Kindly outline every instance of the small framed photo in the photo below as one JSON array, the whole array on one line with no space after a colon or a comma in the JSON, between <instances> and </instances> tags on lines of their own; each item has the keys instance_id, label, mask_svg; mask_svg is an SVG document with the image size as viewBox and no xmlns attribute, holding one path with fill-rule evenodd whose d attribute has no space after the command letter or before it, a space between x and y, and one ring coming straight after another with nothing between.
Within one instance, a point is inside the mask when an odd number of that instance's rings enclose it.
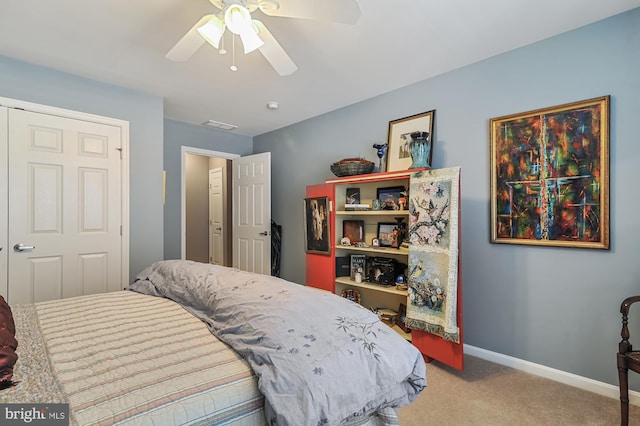
<instances>
[{"instance_id":1,"label":"small framed photo","mask_svg":"<svg viewBox=\"0 0 640 426\"><path fill-rule=\"evenodd\" d=\"M305 247L307 253L315 253L329 255L331 246L329 242L329 237L330 233L329 226L329 197L317 197L315 198L305 198Z\"/></svg>"},{"instance_id":2,"label":"small framed photo","mask_svg":"<svg viewBox=\"0 0 640 426\"><path fill-rule=\"evenodd\" d=\"M402 205L406 209L406 188L403 186L395 186L393 187L377 188L377 197L380 201L380 208L383 210L400 210ZM402 199L404 202L402 203Z\"/></svg>"},{"instance_id":3,"label":"small framed photo","mask_svg":"<svg viewBox=\"0 0 640 426\"><path fill-rule=\"evenodd\" d=\"M343 220L343 238L345 237L349 239L351 245L358 242L363 242L365 237L364 232L364 220Z\"/></svg>"},{"instance_id":4,"label":"small framed photo","mask_svg":"<svg viewBox=\"0 0 640 426\"><path fill-rule=\"evenodd\" d=\"M377 231L379 246L382 247L398 247L399 241L399 230L396 222L379 222L378 225L378 233Z\"/></svg>"},{"instance_id":5,"label":"small framed photo","mask_svg":"<svg viewBox=\"0 0 640 426\"><path fill-rule=\"evenodd\" d=\"M428 165L432 165L433 142L435 110L431 110L426 112L391 121L389 123L387 158L387 167L386 171L392 171L407 170L411 167L412 163L410 144L411 140L411 134L417 132L427 132L429 136L429 151L427 161Z\"/></svg>"},{"instance_id":6,"label":"small framed photo","mask_svg":"<svg viewBox=\"0 0 640 426\"><path fill-rule=\"evenodd\" d=\"M346 188L346 204L360 204L360 188L352 187L350 188Z\"/></svg>"},{"instance_id":7,"label":"small framed photo","mask_svg":"<svg viewBox=\"0 0 640 426\"><path fill-rule=\"evenodd\" d=\"M408 328L405 323L406 315L406 305L402 303L400 303L398 311L398 315L396 317L396 325L400 328L406 333L410 333L411 329Z\"/></svg>"}]
</instances>

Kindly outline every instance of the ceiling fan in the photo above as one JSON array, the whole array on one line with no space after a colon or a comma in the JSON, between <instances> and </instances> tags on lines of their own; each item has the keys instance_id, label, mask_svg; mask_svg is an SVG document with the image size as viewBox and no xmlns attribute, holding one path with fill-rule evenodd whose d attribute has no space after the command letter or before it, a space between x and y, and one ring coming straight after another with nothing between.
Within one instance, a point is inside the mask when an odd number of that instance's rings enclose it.
<instances>
[{"instance_id":1,"label":"ceiling fan","mask_svg":"<svg viewBox=\"0 0 640 426\"><path fill-rule=\"evenodd\" d=\"M258 9L267 16L297 18L352 24L356 23L360 16L360 9L357 0L209 0L220 12L203 16L177 43L164 57L174 61L187 61L206 41L224 53L221 43L222 36L226 29L241 39L245 54L258 49L276 71L282 76L289 75L298 70L296 65L261 21L252 18L251 14ZM230 69L235 70L235 63Z\"/></svg>"}]
</instances>

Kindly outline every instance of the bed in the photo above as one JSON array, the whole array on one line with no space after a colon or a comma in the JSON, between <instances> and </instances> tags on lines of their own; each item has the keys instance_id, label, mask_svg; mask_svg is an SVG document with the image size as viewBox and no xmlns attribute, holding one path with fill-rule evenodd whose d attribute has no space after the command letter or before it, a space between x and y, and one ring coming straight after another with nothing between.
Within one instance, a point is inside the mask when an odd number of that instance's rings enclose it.
<instances>
[{"instance_id":1,"label":"bed","mask_svg":"<svg viewBox=\"0 0 640 426\"><path fill-rule=\"evenodd\" d=\"M127 290L12 307L18 358L13 371L13 386L0 391L0 403L68 403L71 424L190 425L218 424L251 425L399 425L395 409L412 402L426 385L425 364L419 351L376 317L371 311L338 296L276 278L213 265L178 260L157 262L144 270Z\"/></svg>"}]
</instances>

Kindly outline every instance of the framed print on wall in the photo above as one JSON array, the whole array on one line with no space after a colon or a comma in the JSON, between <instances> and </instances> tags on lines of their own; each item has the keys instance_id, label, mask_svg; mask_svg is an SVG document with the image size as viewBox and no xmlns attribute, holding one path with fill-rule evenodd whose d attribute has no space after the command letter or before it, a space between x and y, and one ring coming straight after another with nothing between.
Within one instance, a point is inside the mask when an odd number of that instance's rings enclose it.
<instances>
[{"instance_id":1,"label":"framed print on wall","mask_svg":"<svg viewBox=\"0 0 640 426\"><path fill-rule=\"evenodd\" d=\"M517 114L490 119L490 163L491 243L502 243L600 249L609 249L609 116L610 96L595 98Z\"/></svg>"},{"instance_id":2,"label":"framed print on wall","mask_svg":"<svg viewBox=\"0 0 640 426\"><path fill-rule=\"evenodd\" d=\"M315 253L329 255L330 251L329 212L329 197L317 197L315 198L305 198L305 247L307 253Z\"/></svg>"},{"instance_id":3,"label":"framed print on wall","mask_svg":"<svg viewBox=\"0 0 640 426\"><path fill-rule=\"evenodd\" d=\"M435 110L431 110L426 112L395 120L389 122L387 157L387 166L386 171L391 171L408 170L412 164L411 152L410 150L411 134L415 132L428 132L429 136L430 150L428 156L428 164L432 165L433 143L433 134L435 115Z\"/></svg>"}]
</instances>

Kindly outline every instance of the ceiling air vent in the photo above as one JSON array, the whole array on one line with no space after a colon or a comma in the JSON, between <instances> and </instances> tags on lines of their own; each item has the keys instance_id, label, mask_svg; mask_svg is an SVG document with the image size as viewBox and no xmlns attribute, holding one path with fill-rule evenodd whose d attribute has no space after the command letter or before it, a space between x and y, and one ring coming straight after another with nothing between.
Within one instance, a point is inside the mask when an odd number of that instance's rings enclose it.
<instances>
[{"instance_id":1,"label":"ceiling air vent","mask_svg":"<svg viewBox=\"0 0 640 426\"><path fill-rule=\"evenodd\" d=\"M209 120L201 124L206 126L216 128L222 130L232 130L236 128L238 127L236 125L228 124L212 120Z\"/></svg>"}]
</instances>

